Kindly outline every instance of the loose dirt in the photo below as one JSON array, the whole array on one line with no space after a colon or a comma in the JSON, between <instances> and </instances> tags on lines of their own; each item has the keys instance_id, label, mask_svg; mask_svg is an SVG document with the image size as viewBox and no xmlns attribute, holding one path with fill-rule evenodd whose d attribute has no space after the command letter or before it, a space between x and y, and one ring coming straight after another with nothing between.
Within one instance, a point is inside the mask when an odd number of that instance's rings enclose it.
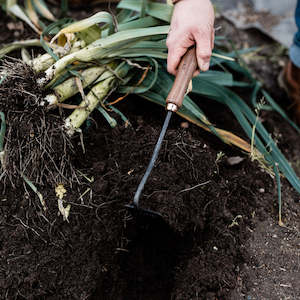
<instances>
[{"instance_id":1,"label":"loose dirt","mask_svg":"<svg viewBox=\"0 0 300 300\"><path fill-rule=\"evenodd\" d=\"M85 129L84 136L85 154L78 140L74 142L76 148L75 163L89 181L81 193L69 190L66 197L71 206L69 222L65 222L58 214L57 201L53 187L41 186L40 191L46 195L47 212L43 211L37 196L29 190L24 194L25 185L15 189L6 188L0 197L0 299L187 299L300 299L300 255L300 221L299 196L283 179L283 219L287 228L277 226L277 192L274 180L246 156L222 143L216 138L189 124L188 128L181 128L182 119L176 117L172 120L156 166L145 188L141 202L144 207L156 210L162 214L168 226L159 226L154 223L148 225L137 223L123 206L131 201L151 155L165 115L163 109L141 99L128 98L117 106L131 122L130 126L115 115L119 125L113 129L95 112L90 127ZM265 113L263 117L265 126L277 134L279 145L300 176L299 150L299 135L274 113ZM203 99L196 99L197 103L205 105L208 113L216 111L213 121L227 128L237 128L236 124L223 108ZM239 156L245 159L235 165L229 165L228 158Z\"/></svg>"}]
</instances>

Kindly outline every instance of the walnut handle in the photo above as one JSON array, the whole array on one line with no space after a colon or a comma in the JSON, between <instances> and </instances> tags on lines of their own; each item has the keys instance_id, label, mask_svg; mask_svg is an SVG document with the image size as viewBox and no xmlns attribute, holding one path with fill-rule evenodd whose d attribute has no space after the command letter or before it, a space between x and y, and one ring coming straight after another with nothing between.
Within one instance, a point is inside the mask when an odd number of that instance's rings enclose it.
<instances>
[{"instance_id":1,"label":"walnut handle","mask_svg":"<svg viewBox=\"0 0 300 300\"><path fill-rule=\"evenodd\" d=\"M198 66L196 56L196 51L195 47L193 47L188 49L188 50L182 58L178 68L177 74L175 80L166 100L167 106L166 104L166 109L175 112L181 107L185 95L191 79Z\"/></svg>"}]
</instances>

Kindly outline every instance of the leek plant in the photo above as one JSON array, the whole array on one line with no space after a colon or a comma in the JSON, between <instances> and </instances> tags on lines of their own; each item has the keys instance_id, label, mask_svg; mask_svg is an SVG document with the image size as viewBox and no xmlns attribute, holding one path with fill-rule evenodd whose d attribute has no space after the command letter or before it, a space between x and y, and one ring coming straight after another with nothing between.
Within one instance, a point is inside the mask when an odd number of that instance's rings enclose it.
<instances>
[{"instance_id":1,"label":"leek plant","mask_svg":"<svg viewBox=\"0 0 300 300\"><path fill-rule=\"evenodd\" d=\"M20 3L24 1L11 0L0 0L0 5L4 11L8 12L7 13L20 19L32 28L36 33L41 33L46 26L44 20L49 22L53 22L57 20L56 19L49 9L46 4L43 0L25 0L24 2L24 6Z\"/></svg>"},{"instance_id":2,"label":"leek plant","mask_svg":"<svg viewBox=\"0 0 300 300\"><path fill-rule=\"evenodd\" d=\"M38 75L37 84L49 95L39 100L39 106L50 107L60 106L74 109L64 121L64 129L70 137L77 132L93 110L98 109L113 127L117 122L111 122L110 111L118 112L124 120L123 115L113 105L133 93L162 106L173 82L173 77L166 72L167 49L165 43L172 11L171 5L149 1L123 0L119 3L117 16L113 16L107 12L99 12L89 18L76 22L57 20L33 0L25 1L27 15L34 19L30 3L37 9L39 14L54 22L49 26L41 26L40 21L31 22L42 31L40 40L23 41L3 46L0 50L0 58L13 50L26 47L39 46L46 50L43 55L26 62ZM255 115L256 99L263 95L267 103L263 108L275 110L299 132L300 130L288 117L245 67L240 64L240 52L224 53L219 47L222 43L222 37L216 37L216 45L211 62L211 70L200 74L193 79L192 98L186 94L182 108L177 112L181 117L216 135L227 144L236 146L264 165L276 178L280 185L279 171L284 176L300 194L300 180L263 125ZM238 120L248 139L247 141L230 132L221 129L214 126L196 103L202 96L229 107L234 117ZM249 90L252 96L252 108L230 88L241 87ZM6 8L11 14L19 10L16 1L6 1ZM114 101L109 97L113 91L126 95ZM237 73L245 78L244 82L234 80L233 73ZM74 99L74 94L80 94L82 99L79 105ZM0 74L0 79L7 76L4 68ZM28 23L27 19L22 15L24 21Z\"/></svg>"}]
</instances>

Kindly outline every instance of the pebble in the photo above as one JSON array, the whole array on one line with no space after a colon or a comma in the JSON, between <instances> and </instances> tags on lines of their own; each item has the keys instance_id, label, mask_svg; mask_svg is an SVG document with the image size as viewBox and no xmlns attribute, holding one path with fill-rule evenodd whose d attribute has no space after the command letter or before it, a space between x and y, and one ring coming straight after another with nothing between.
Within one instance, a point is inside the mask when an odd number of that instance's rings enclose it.
<instances>
[{"instance_id":1,"label":"pebble","mask_svg":"<svg viewBox=\"0 0 300 300\"><path fill-rule=\"evenodd\" d=\"M237 156L233 156L235 157L228 157L227 159L227 163L231 166L237 165L238 164L242 162L245 158L243 157Z\"/></svg>"},{"instance_id":2,"label":"pebble","mask_svg":"<svg viewBox=\"0 0 300 300\"><path fill-rule=\"evenodd\" d=\"M265 193L265 189L264 188L260 188L259 191L261 193Z\"/></svg>"},{"instance_id":3,"label":"pebble","mask_svg":"<svg viewBox=\"0 0 300 300\"><path fill-rule=\"evenodd\" d=\"M189 127L189 123L187 122L181 122L180 127L184 129L190 128Z\"/></svg>"}]
</instances>

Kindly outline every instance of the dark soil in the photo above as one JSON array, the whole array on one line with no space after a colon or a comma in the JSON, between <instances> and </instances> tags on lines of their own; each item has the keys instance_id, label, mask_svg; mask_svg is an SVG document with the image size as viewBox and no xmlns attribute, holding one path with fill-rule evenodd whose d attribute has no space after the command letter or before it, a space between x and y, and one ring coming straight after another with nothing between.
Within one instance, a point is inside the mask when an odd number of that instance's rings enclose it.
<instances>
[{"instance_id":1,"label":"dark soil","mask_svg":"<svg viewBox=\"0 0 300 300\"><path fill-rule=\"evenodd\" d=\"M165 115L164 110L141 99L128 98L117 106L130 120L132 126L127 126L116 116L119 125L112 130L97 113L93 117L96 121L84 134L86 153L82 153L80 144L74 158L77 166L91 184L91 189L87 187L82 192L68 191L66 199L71 205L69 222L65 222L58 214L57 201L53 187L41 186L39 191L44 194L48 210L44 213L37 196L21 186L17 189L7 188L0 198L0 299L153 299L300 299L300 255L300 221L299 196L285 180L282 185L283 201L283 219L288 228L277 226L277 192L274 180L247 157L222 143L216 138L191 125L184 129L181 125L182 119L173 117L156 166L144 190L141 201L143 207L152 209L162 214L166 223L134 219L124 206L132 201L135 190L144 172L151 155ZM264 124L278 136L279 144L300 176L300 147L298 134L272 112L264 115ZM214 106L207 111L217 111L216 123L228 128L238 127L232 118L223 117L228 114L223 108ZM228 158L240 155L244 160L236 165L229 165ZM199 104L212 105L202 99L196 99Z\"/></svg>"},{"instance_id":2,"label":"dark soil","mask_svg":"<svg viewBox=\"0 0 300 300\"><path fill-rule=\"evenodd\" d=\"M16 41L24 40L32 38L38 38L37 36L28 25L23 23L24 22L14 20L10 17L5 14L1 8L0 13L0 25L1 31L0 40L0 44L4 44Z\"/></svg>"}]
</instances>

